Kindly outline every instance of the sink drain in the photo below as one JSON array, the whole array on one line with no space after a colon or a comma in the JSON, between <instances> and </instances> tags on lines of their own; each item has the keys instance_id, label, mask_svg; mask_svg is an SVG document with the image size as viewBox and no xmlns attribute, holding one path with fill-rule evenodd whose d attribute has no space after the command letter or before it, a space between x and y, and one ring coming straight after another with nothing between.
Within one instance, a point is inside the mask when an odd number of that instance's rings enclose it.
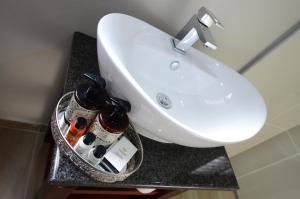
<instances>
[{"instance_id":1,"label":"sink drain","mask_svg":"<svg viewBox=\"0 0 300 199\"><path fill-rule=\"evenodd\" d=\"M162 93L158 93L157 92L156 99L160 106L161 106L166 109L170 109L172 107L172 103L169 97L166 95Z\"/></svg>"}]
</instances>

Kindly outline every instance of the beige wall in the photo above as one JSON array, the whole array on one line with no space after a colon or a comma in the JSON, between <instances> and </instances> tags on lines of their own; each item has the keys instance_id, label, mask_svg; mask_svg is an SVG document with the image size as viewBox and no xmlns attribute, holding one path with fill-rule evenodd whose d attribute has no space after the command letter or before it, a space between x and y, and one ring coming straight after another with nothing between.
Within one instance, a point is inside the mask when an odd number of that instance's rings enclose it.
<instances>
[{"instance_id":1,"label":"beige wall","mask_svg":"<svg viewBox=\"0 0 300 199\"><path fill-rule=\"evenodd\" d=\"M183 193L171 198L172 199L237 199L235 193L231 191L222 191L204 190L190 190Z\"/></svg>"},{"instance_id":2,"label":"beige wall","mask_svg":"<svg viewBox=\"0 0 300 199\"><path fill-rule=\"evenodd\" d=\"M220 51L210 52L202 48L206 52L237 69L243 65L261 50L286 30L299 19L299 12L300 2L296 0L282 1L278 0L250 1L229 0L225 1L207 0L190 0L186 1L176 0L93 0L86 1L78 0L29 0L25 1L11 0L1 0L0 5L0 87L1 91L0 110L0 117L8 119L38 123L47 123L52 110L61 90L64 75L67 65L71 38L74 31L80 31L95 36L97 22L104 15L111 12L123 12L140 18L172 34L176 33L196 10L203 5L212 10L222 21L227 29L223 31L212 28L213 34L220 47Z\"/></svg>"},{"instance_id":3,"label":"beige wall","mask_svg":"<svg viewBox=\"0 0 300 199\"><path fill-rule=\"evenodd\" d=\"M299 170L300 166L300 125L297 126L282 133L244 152L239 154L231 159L231 162L237 178L240 188L238 192L238 198L243 199L292 199L299 198L300 192L300 174ZM232 192L216 191L210 190L212 191L188 191L172 198L173 199L237 199L236 195Z\"/></svg>"},{"instance_id":4,"label":"beige wall","mask_svg":"<svg viewBox=\"0 0 300 199\"><path fill-rule=\"evenodd\" d=\"M300 29L289 38L289 39L272 51L272 53L268 55L255 65L255 66L245 73L245 77L251 81L263 96L266 102L268 115L267 116L267 120L262 130L254 137L243 142L226 146L227 151L230 157L232 157L280 133L284 131L300 124L300 69L299 65L300 57L299 59L300 45Z\"/></svg>"},{"instance_id":5,"label":"beige wall","mask_svg":"<svg viewBox=\"0 0 300 199\"><path fill-rule=\"evenodd\" d=\"M240 154L231 159L232 164L240 186L240 189L238 193L241 199L283 199L281 198L290 199L299 198L300 192L300 174L299 170L300 166L300 125L299 125L280 134L260 144L255 147Z\"/></svg>"}]
</instances>

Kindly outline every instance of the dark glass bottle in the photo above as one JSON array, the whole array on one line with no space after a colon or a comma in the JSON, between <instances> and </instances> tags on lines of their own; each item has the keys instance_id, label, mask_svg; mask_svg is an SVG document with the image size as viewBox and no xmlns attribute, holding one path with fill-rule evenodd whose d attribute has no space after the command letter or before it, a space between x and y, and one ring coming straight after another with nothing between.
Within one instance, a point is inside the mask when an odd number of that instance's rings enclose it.
<instances>
[{"instance_id":1,"label":"dark glass bottle","mask_svg":"<svg viewBox=\"0 0 300 199\"><path fill-rule=\"evenodd\" d=\"M92 74L88 73L82 74L89 82L81 84L76 88L68 106L65 112L65 121L69 124L72 120L76 120L77 117L83 117L87 119L88 126L92 122L98 113L105 105L108 98L107 93L105 89L106 84L103 78L99 75Z\"/></svg>"},{"instance_id":2,"label":"dark glass bottle","mask_svg":"<svg viewBox=\"0 0 300 199\"><path fill-rule=\"evenodd\" d=\"M109 105L107 105L105 109L101 112L100 112L95 120L92 124L89 130L90 131L92 132L97 136L96 143L102 145L107 146L111 144L121 136L124 131L128 128L129 124L129 119L126 113L130 111L131 107L129 102L118 98L110 98L110 99L112 103Z\"/></svg>"}]
</instances>

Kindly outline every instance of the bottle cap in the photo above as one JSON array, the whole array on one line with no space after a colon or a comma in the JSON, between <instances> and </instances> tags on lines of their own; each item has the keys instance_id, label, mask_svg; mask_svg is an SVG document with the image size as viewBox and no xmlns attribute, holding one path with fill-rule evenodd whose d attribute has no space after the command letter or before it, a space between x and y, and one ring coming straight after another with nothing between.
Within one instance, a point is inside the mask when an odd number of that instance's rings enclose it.
<instances>
[{"instance_id":1,"label":"bottle cap","mask_svg":"<svg viewBox=\"0 0 300 199\"><path fill-rule=\"evenodd\" d=\"M83 142L83 143L87 145L91 145L95 140L96 138L95 134L94 134L91 132L87 132L84 137Z\"/></svg>"},{"instance_id":2,"label":"bottle cap","mask_svg":"<svg viewBox=\"0 0 300 199\"><path fill-rule=\"evenodd\" d=\"M114 105L125 113L130 112L131 108L131 104L127 101L116 97L111 97L110 100Z\"/></svg>"},{"instance_id":3,"label":"bottle cap","mask_svg":"<svg viewBox=\"0 0 300 199\"><path fill-rule=\"evenodd\" d=\"M93 153L96 158L101 158L106 152L106 147L102 146L103 145L99 145L95 148Z\"/></svg>"},{"instance_id":4,"label":"bottle cap","mask_svg":"<svg viewBox=\"0 0 300 199\"><path fill-rule=\"evenodd\" d=\"M105 89L106 84L105 81L100 75L96 74L88 73L86 73L82 75L88 82L83 84L80 84L76 89L76 97L79 102L80 105L88 109L91 109L96 110L100 109L105 105L108 98L108 95Z\"/></svg>"},{"instance_id":5,"label":"bottle cap","mask_svg":"<svg viewBox=\"0 0 300 199\"><path fill-rule=\"evenodd\" d=\"M112 103L113 109L109 116L110 117L112 121L118 122L127 118L127 112L130 112L131 108L131 106L129 102L125 100L119 99L121 98L111 97L110 99Z\"/></svg>"},{"instance_id":6,"label":"bottle cap","mask_svg":"<svg viewBox=\"0 0 300 199\"><path fill-rule=\"evenodd\" d=\"M89 79L89 82L93 83L95 86L100 88L103 89L106 87L106 83L104 79L103 79L99 73L84 73L82 76L86 78L88 81Z\"/></svg>"},{"instance_id":7,"label":"bottle cap","mask_svg":"<svg viewBox=\"0 0 300 199\"><path fill-rule=\"evenodd\" d=\"M79 117L76 119L75 126L77 129L81 129L85 128L87 124L87 120L86 119L82 117Z\"/></svg>"}]
</instances>

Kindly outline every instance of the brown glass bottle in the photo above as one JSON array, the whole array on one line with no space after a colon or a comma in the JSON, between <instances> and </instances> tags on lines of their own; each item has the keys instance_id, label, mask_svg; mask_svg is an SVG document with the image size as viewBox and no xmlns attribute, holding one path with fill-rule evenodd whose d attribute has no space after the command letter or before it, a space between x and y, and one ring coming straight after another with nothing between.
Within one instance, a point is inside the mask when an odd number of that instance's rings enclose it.
<instances>
[{"instance_id":1,"label":"brown glass bottle","mask_svg":"<svg viewBox=\"0 0 300 199\"><path fill-rule=\"evenodd\" d=\"M79 117L75 120L77 121L71 121L70 127L68 133L66 135L66 139L69 143L70 145L74 146L78 140L86 131L87 121L86 119L82 117Z\"/></svg>"},{"instance_id":2,"label":"brown glass bottle","mask_svg":"<svg viewBox=\"0 0 300 199\"><path fill-rule=\"evenodd\" d=\"M98 117L99 121L103 128L111 133L117 133L122 132L127 129L127 128L129 124L129 120L127 114L122 110L115 106L108 106L105 111L99 114Z\"/></svg>"},{"instance_id":3,"label":"brown glass bottle","mask_svg":"<svg viewBox=\"0 0 300 199\"><path fill-rule=\"evenodd\" d=\"M98 143L99 144L106 146L111 144L127 129L129 125L129 121L128 117L126 113L130 111L130 105L128 101L122 100L118 98L111 98L113 104L108 105L103 111L99 113L95 120L92 124L89 130L95 134L96 134Z\"/></svg>"},{"instance_id":4,"label":"brown glass bottle","mask_svg":"<svg viewBox=\"0 0 300 199\"><path fill-rule=\"evenodd\" d=\"M103 78L97 74L86 73L82 75L87 81L87 83L84 83L77 86L67 108L64 114L65 121L68 125L72 120L76 120L77 117L84 117L87 121L88 125L93 121L98 113L105 105L108 98L107 91L106 93L105 86L106 84Z\"/></svg>"}]
</instances>

